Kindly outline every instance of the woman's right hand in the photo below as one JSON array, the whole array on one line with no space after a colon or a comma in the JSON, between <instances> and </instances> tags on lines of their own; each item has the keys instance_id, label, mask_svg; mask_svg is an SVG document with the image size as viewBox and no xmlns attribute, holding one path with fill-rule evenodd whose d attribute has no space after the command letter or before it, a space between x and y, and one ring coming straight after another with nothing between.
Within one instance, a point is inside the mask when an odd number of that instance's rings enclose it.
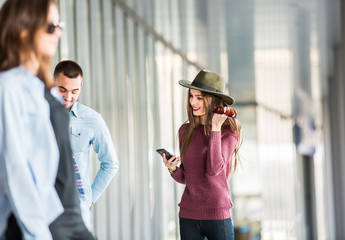
<instances>
[{"instance_id":1,"label":"woman's right hand","mask_svg":"<svg viewBox=\"0 0 345 240\"><path fill-rule=\"evenodd\" d=\"M173 172L176 171L178 163L180 162L181 158L179 157L174 156L169 159L166 159L166 156L164 152L163 155L163 161L165 165L169 170Z\"/></svg>"},{"instance_id":2,"label":"woman's right hand","mask_svg":"<svg viewBox=\"0 0 345 240\"><path fill-rule=\"evenodd\" d=\"M227 115L223 114L215 113L214 114L212 120L212 131L221 131L221 128L223 124L228 117ZM228 110L228 107L224 107L224 113Z\"/></svg>"}]
</instances>

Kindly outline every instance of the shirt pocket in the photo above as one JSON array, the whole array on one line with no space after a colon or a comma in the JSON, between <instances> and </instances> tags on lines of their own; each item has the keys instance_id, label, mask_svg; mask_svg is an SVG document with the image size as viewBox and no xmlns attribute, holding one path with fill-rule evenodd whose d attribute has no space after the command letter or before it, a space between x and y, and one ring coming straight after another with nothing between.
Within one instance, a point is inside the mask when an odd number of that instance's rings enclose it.
<instances>
[{"instance_id":1,"label":"shirt pocket","mask_svg":"<svg viewBox=\"0 0 345 240\"><path fill-rule=\"evenodd\" d=\"M84 152L88 151L89 148L91 144L92 138L93 140L94 130L90 128L73 127L72 125L71 130L71 143L72 151L75 153Z\"/></svg>"}]
</instances>

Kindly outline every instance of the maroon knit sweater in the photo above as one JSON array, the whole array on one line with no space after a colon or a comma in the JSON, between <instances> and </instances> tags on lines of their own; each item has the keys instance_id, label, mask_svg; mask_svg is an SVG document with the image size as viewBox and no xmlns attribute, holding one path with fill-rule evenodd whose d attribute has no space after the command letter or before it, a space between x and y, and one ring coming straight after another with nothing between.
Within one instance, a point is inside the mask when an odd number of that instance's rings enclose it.
<instances>
[{"instance_id":1,"label":"maroon knit sweater","mask_svg":"<svg viewBox=\"0 0 345 240\"><path fill-rule=\"evenodd\" d=\"M211 131L209 138L204 134L204 125L200 125L195 129L192 141L183 157L182 162L175 172L170 175L178 182L186 185L183 195L179 204L180 209L179 216L183 218L202 220L213 220L226 219L231 217L231 209L233 205L230 198L230 192L227 180L228 180L232 157L237 141L237 136L228 128L221 131ZM181 139L189 124L184 124L179 131L179 138Z\"/></svg>"}]
</instances>

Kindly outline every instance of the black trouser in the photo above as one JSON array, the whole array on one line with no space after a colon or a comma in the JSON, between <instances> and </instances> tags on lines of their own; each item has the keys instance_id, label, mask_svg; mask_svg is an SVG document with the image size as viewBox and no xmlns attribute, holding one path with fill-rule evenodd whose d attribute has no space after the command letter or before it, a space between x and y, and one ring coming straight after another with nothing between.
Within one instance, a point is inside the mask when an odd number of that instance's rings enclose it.
<instances>
[{"instance_id":1,"label":"black trouser","mask_svg":"<svg viewBox=\"0 0 345 240\"><path fill-rule=\"evenodd\" d=\"M84 223L80 213L80 210L74 209L65 209L65 210L49 227L53 237L53 239L60 240L60 239L67 240L93 240L95 239L91 233L88 230Z\"/></svg>"},{"instance_id":2,"label":"black trouser","mask_svg":"<svg viewBox=\"0 0 345 240\"><path fill-rule=\"evenodd\" d=\"M20 229L17 223L15 216L12 214L11 214L8 219L8 223L7 228L4 235L6 240L22 240L22 234Z\"/></svg>"}]
</instances>

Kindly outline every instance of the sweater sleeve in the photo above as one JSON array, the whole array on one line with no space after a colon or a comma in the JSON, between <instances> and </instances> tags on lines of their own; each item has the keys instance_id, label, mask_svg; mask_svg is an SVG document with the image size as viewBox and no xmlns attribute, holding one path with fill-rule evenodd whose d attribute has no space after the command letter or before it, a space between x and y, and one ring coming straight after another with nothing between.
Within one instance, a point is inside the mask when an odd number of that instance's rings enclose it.
<instances>
[{"instance_id":1,"label":"sweater sleeve","mask_svg":"<svg viewBox=\"0 0 345 240\"><path fill-rule=\"evenodd\" d=\"M226 171L228 164L231 164L231 160L237 141L236 135L229 130L223 130L221 131L211 131L210 136L209 146L209 150L207 158L207 175L212 176L216 176L223 171Z\"/></svg>"},{"instance_id":2,"label":"sweater sleeve","mask_svg":"<svg viewBox=\"0 0 345 240\"><path fill-rule=\"evenodd\" d=\"M173 174L172 172L171 175L175 181L179 182L177 183L185 184L185 176L183 163L181 163L179 167L178 166L176 170ZM185 124L181 126L179 130L179 148L181 149L182 142L183 136L186 130L187 125Z\"/></svg>"},{"instance_id":3,"label":"sweater sleeve","mask_svg":"<svg viewBox=\"0 0 345 240\"><path fill-rule=\"evenodd\" d=\"M179 182L177 183L185 184L184 168L182 163L179 168L178 166L176 170L176 171L172 173L171 174L171 175L175 181Z\"/></svg>"}]
</instances>

